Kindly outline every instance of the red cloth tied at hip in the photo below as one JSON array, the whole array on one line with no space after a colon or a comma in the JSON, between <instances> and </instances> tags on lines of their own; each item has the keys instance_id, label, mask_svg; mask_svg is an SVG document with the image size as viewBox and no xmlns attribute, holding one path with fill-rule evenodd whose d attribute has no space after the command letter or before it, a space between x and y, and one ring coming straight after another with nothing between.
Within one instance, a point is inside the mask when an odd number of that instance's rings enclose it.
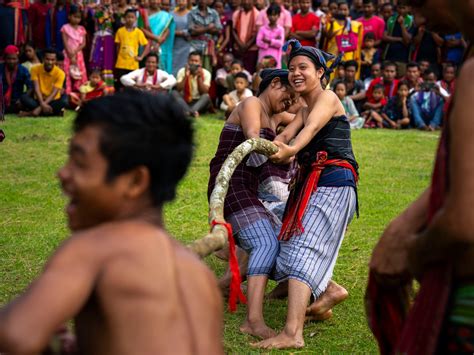
<instances>
[{"instance_id":1,"label":"red cloth tied at hip","mask_svg":"<svg viewBox=\"0 0 474 355\"><path fill-rule=\"evenodd\" d=\"M328 166L337 166L350 169L357 183L358 176L353 166L348 161L340 159L327 159L328 155L326 151L317 152L316 161L311 164L311 169L309 174L298 174L296 183L300 182L300 180L304 179L304 184L300 190L294 189L291 192L288 201L288 206L283 220L283 224L278 239L288 241L295 233L299 234L304 232L304 228L302 224L302 220L308 204L311 195L317 191L319 179L323 170Z\"/></svg>"}]
</instances>

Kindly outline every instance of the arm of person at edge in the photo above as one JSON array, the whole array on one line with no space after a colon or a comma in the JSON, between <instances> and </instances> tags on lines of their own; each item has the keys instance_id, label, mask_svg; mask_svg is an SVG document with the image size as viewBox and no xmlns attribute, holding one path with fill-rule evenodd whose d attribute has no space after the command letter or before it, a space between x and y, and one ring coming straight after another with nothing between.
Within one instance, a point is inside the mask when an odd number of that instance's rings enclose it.
<instances>
[{"instance_id":1,"label":"arm of person at edge","mask_svg":"<svg viewBox=\"0 0 474 355\"><path fill-rule=\"evenodd\" d=\"M0 310L0 352L6 352L26 354L39 353L46 348L51 338L62 325L77 314L90 295L100 270L101 263L99 259L90 257L94 252L90 246L91 241L74 236L69 239L59 248L48 262L44 270L21 296ZM85 258L88 262L84 263Z\"/></svg>"},{"instance_id":2,"label":"arm of person at edge","mask_svg":"<svg viewBox=\"0 0 474 355\"><path fill-rule=\"evenodd\" d=\"M294 156L308 144L314 137L329 121L335 115L344 114L344 109L338 98L334 92L327 90L322 91L318 100L309 113L305 121L303 117L304 108L299 111L295 118L280 135L276 137L274 142L280 150L269 158L274 162L284 164L289 162L293 156ZM288 143L293 137L297 134L293 142L289 146Z\"/></svg>"},{"instance_id":3,"label":"arm of person at edge","mask_svg":"<svg viewBox=\"0 0 474 355\"><path fill-rule=\"evenodd\" d=\"M474 59L465 63L459 75L456 91L456 100L448 122L450 126L450 137L449 142L450 158L448 170L449 189L443 206L434 217L429 226L415 238L413 247L409 253L409 260L410 268L415 275L421 275L432 263L449 260L458 260L466 250L471 250L474 243L474 206L472 202L474 194L474 179L470 178L474 175L474 163L469 157L474 154L474 141L472 137L474 133L474 123L471 116L471 112L467 109L474 100L474 89L470 83L474 74Z\"/></svg>"},{"instance_id":4,"label":"arm of person at edge","mask_svg":"<svg viewBox=\"0 0 474 355\"><path fill-rule=\"evenodd\" d=\"M262 113L262 107L260 102L258 98L254 97L250 97L241 102L239 106L240 112L239 111L240 124L242 128L243 133L246 139L256 138L260 138L261 121L260 117Z\"/></svg>"},{"instance_id":5,"label":"arm of person at edge","mask_svg":"<svg viewBox=\"0 0 474 355\"><path fill-rule=\"evenodd\" d=\"M144 57L145 57L149 54L150 50L150 42L148 42L145 46L145 47L141 55L140 56L136 56L135 59L138 62L142 61Z\"/></svg>"}]
</instances>

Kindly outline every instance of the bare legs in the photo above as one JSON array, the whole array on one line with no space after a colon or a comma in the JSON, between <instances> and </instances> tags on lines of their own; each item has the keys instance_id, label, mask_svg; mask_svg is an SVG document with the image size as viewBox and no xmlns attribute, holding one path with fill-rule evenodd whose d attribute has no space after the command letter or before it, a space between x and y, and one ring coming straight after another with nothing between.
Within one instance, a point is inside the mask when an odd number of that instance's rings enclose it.
<instances>
[{"instance_id":1,"label":"bare legs","mask_svg":"<svg viewBox=\"0 0 474 355\"><path fill-rule=\"evenodd\" d=\"M240 329L241 332L265 339L276 336L276 332L267 326L263 318L263 300L268 277L263 275L259 275L257 276L248 276L248 288L247 297L248 301L247 308L247 315L245 320Z\"/></svg>"},{"instance_id":2,"label":"bare legs","mask_svg":"<svg viewBox=\"0 0 474 355\"><path fill-rule=\"evenodd\" d=\"M324 293L307 308L306 313L306 321L320 320L324 320L330 318L332 314L332 308L343 301L348 297L348 293L346 289L335 282L331 280L328 285Z\"/></svg>"},{"instance_id":3,"label":"bare legs","mask_svg":"<svg viewBox=\"0 0 474 355\"><path fill-rule=\"evenodd\" d=\"M281 333L274 337L262 341L252 345L257 348L272 349L299 348L304 347L303 330L307 305L311 295L311 289L305 284L296 280L290 279L289 282L288 305L288 312L285 326Z\"/></svg>"}]
</instances>

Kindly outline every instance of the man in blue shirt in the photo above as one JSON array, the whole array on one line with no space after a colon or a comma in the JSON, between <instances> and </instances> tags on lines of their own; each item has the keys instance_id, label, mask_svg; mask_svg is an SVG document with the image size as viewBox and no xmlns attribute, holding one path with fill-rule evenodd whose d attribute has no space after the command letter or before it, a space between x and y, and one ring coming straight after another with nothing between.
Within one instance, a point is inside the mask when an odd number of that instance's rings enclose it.
<instances>
[{"instance_id":1,"label":"man in blue shirt","mask_svg":"<svg viewBox=\"0 0 474 355\"><path fill-rule=\"evenodd\" d=\"M19 51L17 47L13 45L8 45L4 51L4 63L0 64L0 82L2 86L2 95L1 100L6 113L17 113L19 110L19 98L25 93L25 89L28 90L32 89L32 84L28 70L23 66L19 64Z\"/></svg>"}]
</instances>

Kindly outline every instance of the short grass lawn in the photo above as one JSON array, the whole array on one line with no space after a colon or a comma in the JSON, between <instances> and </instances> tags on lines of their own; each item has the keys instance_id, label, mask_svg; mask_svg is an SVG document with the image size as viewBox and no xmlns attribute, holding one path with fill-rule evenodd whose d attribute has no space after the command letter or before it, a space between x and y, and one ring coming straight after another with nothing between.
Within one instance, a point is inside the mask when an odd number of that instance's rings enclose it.
<instances>
[{"instance_id":1,"label":"short grass lawn","mask_svg":"<svg viewBox=\"0 0 474 355\"><path fill-rule=\"evenodd\" d=\"M325 322L308 324L305 329L306 348L298 353L377 353L377 347L367 326L363 303L363 299L367 278L367 264L373 247L387 223L410 203L428 185L438 134L415 131L361 130L353 133L354 150L360 165L360 182L359 186L360 218L353 221L349 228L342 246L335 270L334 279L349 290L350 297L345 302L334 309L334 316ZM69 112L64 118L21 119L9 115L0 126L6 133L6 138L0 147L0 305L18 295L41 270L49 255L68 234L63 210L65 201L61 194L55 173L65 160L73 113ZM203 116L196 121L196 154L186 177L180 185L177 199L166 207L166 226L179 241L187 243L206 234L208 230L207 219L207 198L208 164L215 151L223 123L214 116ZM228 354L256 352L248 344L256 339L238 332L238 328L245 316L245 307L241 306L235 314L225 313L224 345ZM265 316L268 324L276 329L281 329L285 321L286 301L272 301L265 304ZM226 264L210 256L206 261L218 276L223 273Z\"/></svg>"}]
</instances>

